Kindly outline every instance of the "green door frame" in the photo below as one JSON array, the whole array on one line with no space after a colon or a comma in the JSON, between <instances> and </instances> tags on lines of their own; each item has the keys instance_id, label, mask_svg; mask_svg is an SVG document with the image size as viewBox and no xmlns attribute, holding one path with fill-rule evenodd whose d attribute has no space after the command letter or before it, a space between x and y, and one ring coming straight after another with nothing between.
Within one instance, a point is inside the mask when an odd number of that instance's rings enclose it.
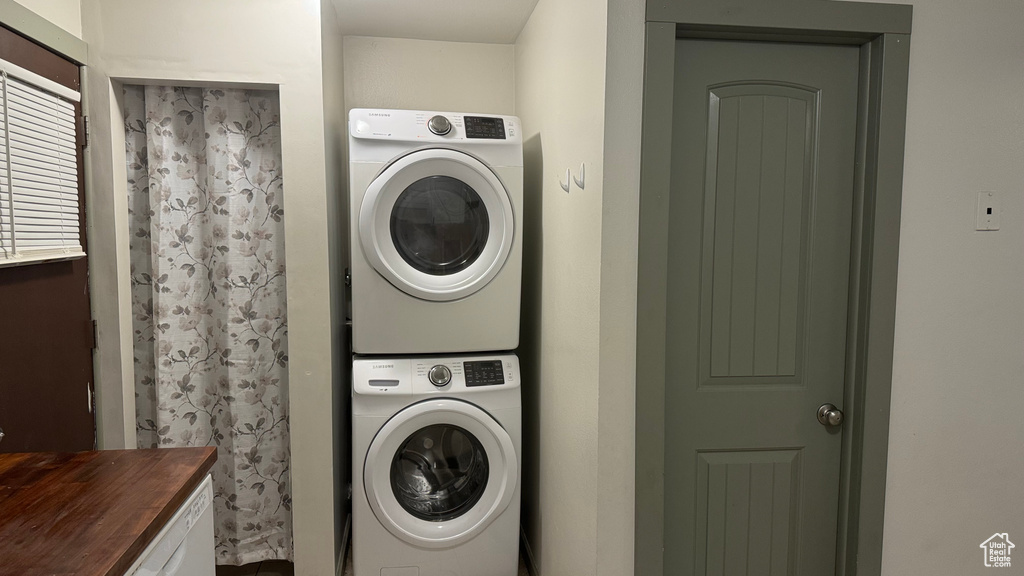
<instances>
[{"instance_id":1,"label":"green door frame","mask_svg":"<svg viewBox=\"0 0 1024 576\"><path fill-rule=\"evenodd\" d=\"M648 0L642 133L637 307L635 549L634 572L637 576L664 575L664 391L667 246L671 157L675 40L681 37L860 45L861 59L853 233L851 259L846 385L843 409L848 419L843 438L836 576L873 576L881 574L882 544L896 297L897 270L912 6L823 0Z\"/></svg>"}]
</instances>

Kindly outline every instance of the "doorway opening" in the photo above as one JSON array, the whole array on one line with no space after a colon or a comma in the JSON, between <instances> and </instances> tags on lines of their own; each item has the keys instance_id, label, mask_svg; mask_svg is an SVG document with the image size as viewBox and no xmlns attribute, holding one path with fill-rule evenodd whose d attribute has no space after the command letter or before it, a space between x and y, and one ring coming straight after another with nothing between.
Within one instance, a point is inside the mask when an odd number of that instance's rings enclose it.
<instances>
[{"instance_id":1,"label":"doorway opening","mask_svg":"<svg viewBox=\"0 0 1024 576\"><path fill-rule=\"evenodd\" d=\"M635 570L637 574L706 573L717 560L708 552L728 550L742 540L776 560L781 553L784 573L872 574L880 572L898 240L911 9L907 6L809 1L785 6L740 2L735 11L723 10L719 2L649 5L642 151L637 365ZM809 199L802 206L806 217L793 261L799 263L804 249L810 262L825 244L843 252L841 290L830 297L837 309L793 315L794 331L779 329L761 339L760 355L746 343L745 321L757 322L760 303L775 302L753 275L750 282L725 282L724 239L733 238L732 256L753 254L753 267L758 270L759 221L779 203L760 204L756 196L748 227L742 211L726 210L728 184L719 177L761 182L766 173L760 160L744 164L743 154L725 140L752 129L741 145L761 141L767 133L797 135L782 166L783 180L794 172L801 150L812 150ZM847 178L846 213L819 202L819 176L838 165L819 166L829 153L826 144L815 141L832 122L813 131L814 114L827 114L835 92L807 82L748 76L753 82L716 78L694 89L701 125L688 126L701 136L688 142L680 130L679 97L692 86L678 74L681 61L696 53L699 43L748 46L757 41L784 50L841 48L854 55L855 83L850 101L854 121L851 151L837 156L854 167ZM809 390L806 338L815 328L808 318L839 316L813 341L840 338L833 360L841 402L808 398L796 401L796 412L773 411L771 400L750 414L758 420L769 411L782 418L769 423L704 411L707 418L682 431L665 411L680 394L715 402L758 400L770 388L793 397ZM768 433L800 430L832 445L836 490L815 500L802 489L814 484L811 444L795 436L768 447L751 438L730 438L732 432L758 430ZM824 556L800 531L800 522L773 504L795 499L788 512L815 514L819 500L831 508L833 531ZM733 522L731 532L724 528L738 501L716 513L715 503L733 492L751 504L769 502L773 514L750 514L750 522ZM831 218L848 228L834 240L815 240L816 224L828 226ZM814 274L803 276L793 267L797 300L813 293ZM694 220L691 227L673 225L672 214L688 201ZM832 402L846 414L843 422L827 413L823 425L818 418L819 404ZM679 363L680 343L686 341L695 358ZM768 485L787 488L777 495L751 496ZM685 454L669 454L676 441L691 444ZM679 286L690 286L693 296L689 304L680 299ZM794 334L796 355L782 354L791 342L783 334ZM684 179L697 193L686 200ZM681 459L693 470L672 471ZM672 246L693 246L688 257ZM740 220L718 218L724 213L743 216ZM680 371L694 374L690 380L678 380ZM672 503L696 503L692 510ZM758 329L748 333L758 342Z\"/></svg>"},{"instance_id":2,"label":"doorway opening","mask_svg":"<svg viewBox=\"0 0 1024 576\"><path fill-rule=\"evenodd\" d=\"M288 395L288 333L284 249L284 201L278 92L235 88L125 85L122 90L128 180L136 420L138 447L218 446L218 464L213 468L216 553L217 564L236 565L293 559Z\"/></svg>"}]
</instances>

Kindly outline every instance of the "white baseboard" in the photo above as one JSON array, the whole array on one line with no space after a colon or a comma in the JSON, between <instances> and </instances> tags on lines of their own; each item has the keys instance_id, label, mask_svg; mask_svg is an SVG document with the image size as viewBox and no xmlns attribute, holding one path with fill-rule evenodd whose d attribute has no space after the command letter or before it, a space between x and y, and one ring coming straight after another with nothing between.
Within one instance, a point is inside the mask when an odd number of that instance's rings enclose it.
<instances>
[{"instance_id":1,"label":"white baseboard","mask_svg":"<svg viewBox=\"0 0 1024 576\"><path fill-rule=\"evenodd\" d=\"M521 525L520 527L520 536L521 544L525 557L527 568L531 576L540 576L540 572L537 568L533 553L526 535Z\"/></svg>"}]
</instances>

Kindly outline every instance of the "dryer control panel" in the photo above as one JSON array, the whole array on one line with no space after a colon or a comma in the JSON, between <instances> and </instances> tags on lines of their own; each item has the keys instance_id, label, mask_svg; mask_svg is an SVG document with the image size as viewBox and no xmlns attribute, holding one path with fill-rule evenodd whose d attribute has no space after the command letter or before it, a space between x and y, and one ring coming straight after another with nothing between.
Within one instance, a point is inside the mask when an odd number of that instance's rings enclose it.
<instances>
[{"instance_id":1,"label":"dryer control panel","mask_svg":"<svg viewBox=\"0 0 1024 576\"><path fill-rule=\"evenodd\" d=\"M514 116L446 112L373 109L354 109L350 111L349 124L350 135L358 139L385 140L424 143L439 143L457 141L472 141L482 144L521 144L522 138L518 118Z\"/></svg>"},{"instance_id":2,"label":"dryer control panel","mask_svg":"<svg viewBox=\"0 0 1024 576\"><path fill-rule=\"evenodd\" d=\"M424 148L449 148L471 154L491 167L523 167L523 133L520 120L514 116L493 114L383 109L353 109L348 113L349 163L377 162L389 163L413 150Z\"/></svg>"}]
</instances>

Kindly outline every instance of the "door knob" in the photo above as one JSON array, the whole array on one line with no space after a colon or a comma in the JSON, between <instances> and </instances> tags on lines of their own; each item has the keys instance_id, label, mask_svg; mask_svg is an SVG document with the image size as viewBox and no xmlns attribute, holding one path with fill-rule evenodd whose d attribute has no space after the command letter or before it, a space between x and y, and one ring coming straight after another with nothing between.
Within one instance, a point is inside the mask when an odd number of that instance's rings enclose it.
<instances>
[{"instance_id":1,"label":"door knob","mask_svg":"<svg viewBox=\"0 0 1024 576\"><path fill-rule=\"evenodd\" d=\"M822 425L829 426L838 426L842 424L844 417L843 412L831 403L825 403L818 408L817 415L817 419Z\"/></svg>"},{"instance_id":2,"label":"door knob","mask_svg":"<svg viewBox=\"0 0 1024 576\"><path fill-rule=\"evenodd\" d=\"M3 429L1 427L0 429L0 441L2 441L4 437Z\"/></svg>"}]
</instances>

